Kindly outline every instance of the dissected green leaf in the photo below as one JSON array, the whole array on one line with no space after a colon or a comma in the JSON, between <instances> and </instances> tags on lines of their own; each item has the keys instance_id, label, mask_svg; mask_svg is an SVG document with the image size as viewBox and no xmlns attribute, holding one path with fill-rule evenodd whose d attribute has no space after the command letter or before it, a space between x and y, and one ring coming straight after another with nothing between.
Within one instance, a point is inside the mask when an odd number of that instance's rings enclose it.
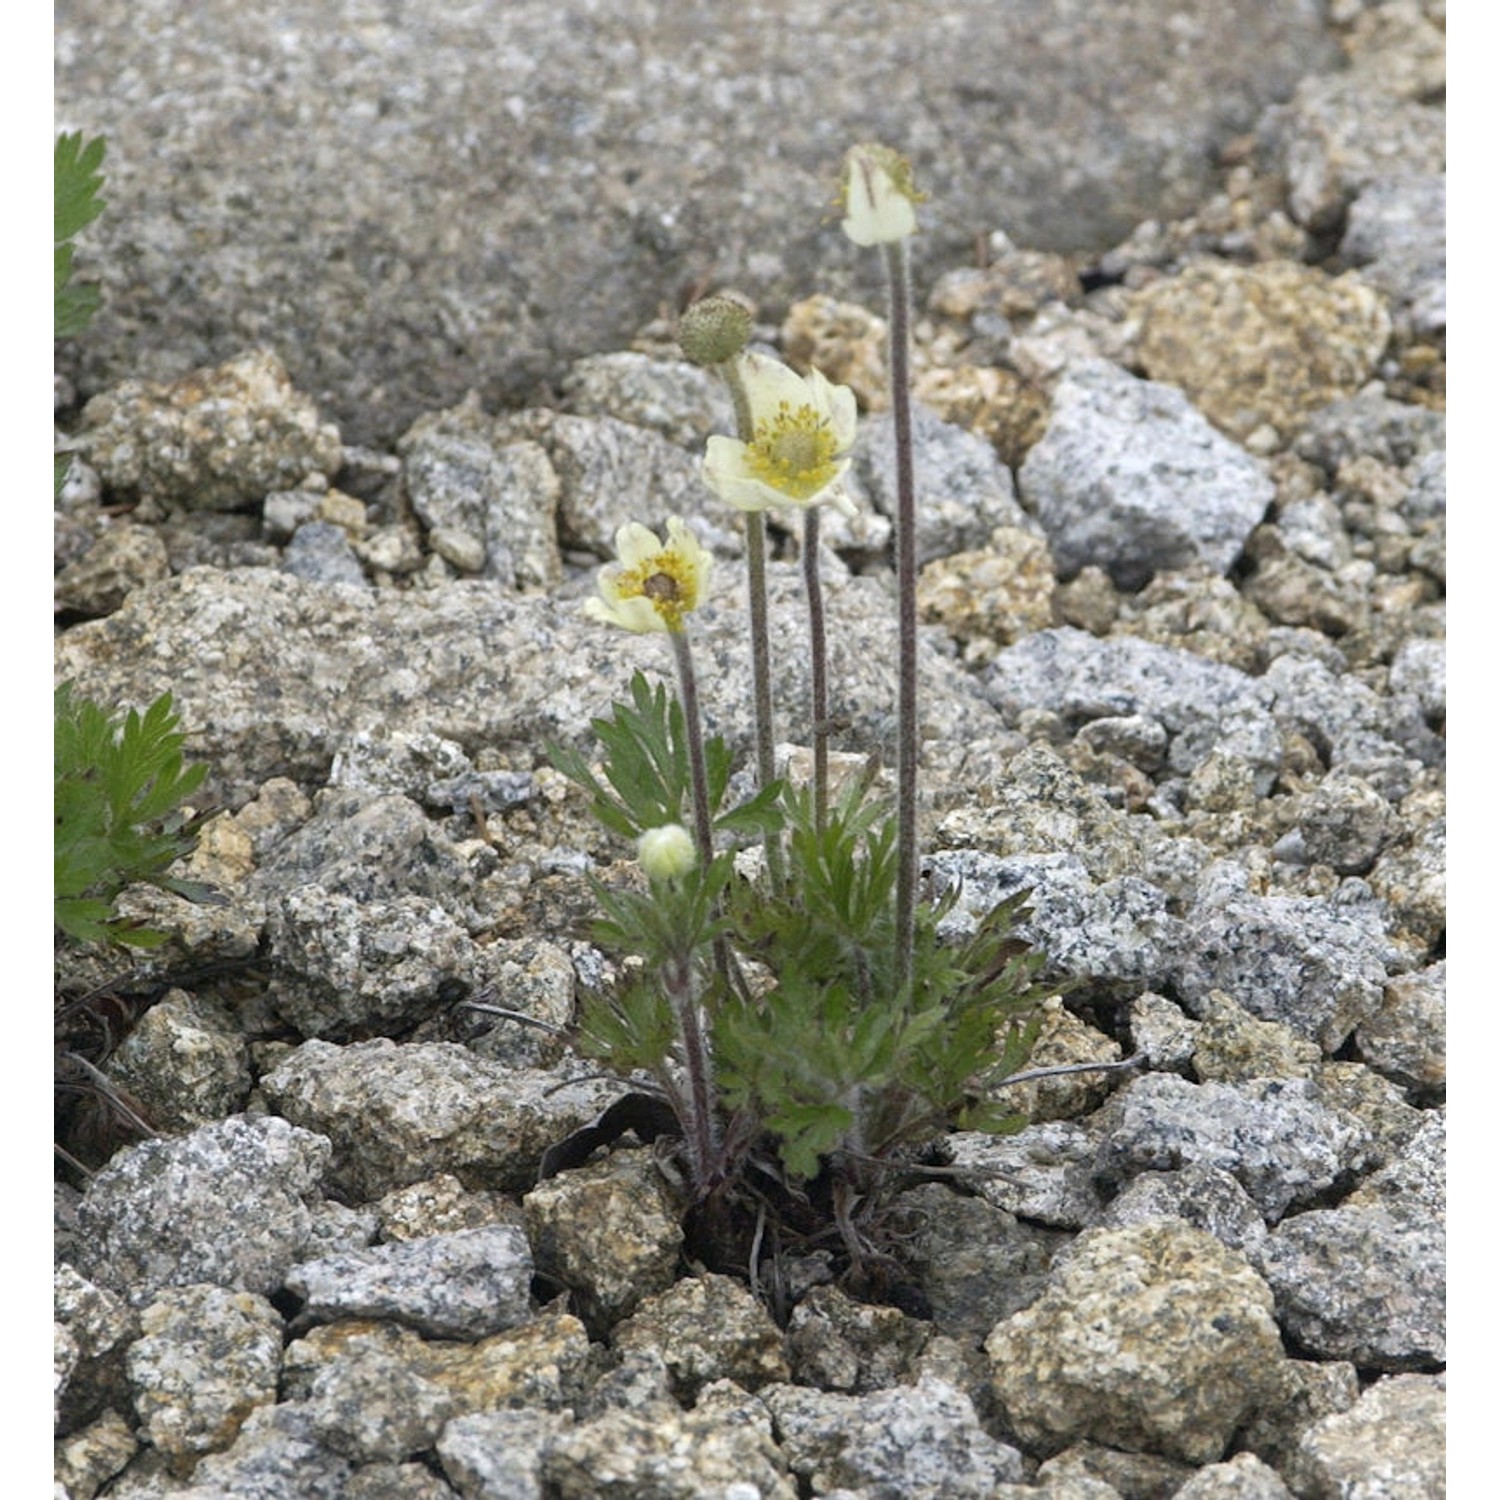
<instances>
[{"instance_id":1,"label":"dissected green leaf","mask_svg":"<svg viewBox=\"0 0 1500 1500\"><path fill-rule=\"evenodd\" d=\"M168 869L197 845L199 824L181 806L202 784L207 767L183 764L183 738L169 693L161 696L144 711L113 715L89 699L75 698L65 682L54 695L54 918L56 927L74 940L89 942L109 940L136 946L154 946L162 936L115 915L114 900L131 882L151 883L197 901L214 900L214 892L203 883L169 876Z\"/></svg>"},{"instance_id":2,"label":"dissected green leaf","mask_svg":"<svg viewBox=\"0 0 1500 1500\"><path fill-rule=\"evenodd\" d=\"M106 204L97 195L103 183L101 168L107 143L101 135L85 143L81 132L59 134L56 140L54 158L54 241L59 244L74 237L101 213Z\"/></svg>"},{"instance_id":3,"label":"dissected green leaf","mask_svg":"<svg viewBox=\"0 0 1500 1500\"><path fill-rule=\"evenodd\" d=\"M771 1138L788 1177L810 1179L832 1158L849 1165L902 1156L954 1127L995 1131L1014 1129L1018 1117L986 1099L985 1087L1023 1066L1037 1037L1041 958L1014 935L1025 914L1025 892L1002 901L961 943L939 938L958 898L956 889L919 908L909 961L898 962L895 916L896 828L890 806L870 793L874 771L846 786L820 820L810 788L768 787L729 809L720 807L732 778L731 758L722 743L711 740L705 754L715 833L760 838L782 830L787 878L778 890L734 873L731 855L719 854L708 870L645 890L595 888L603 915L594 936L606 949L639 957L642 968L609 1000L585 1005L582 1046L622 1073L645 1068L670 1096L685 1048L658 976L690 953L710 1039L720 1109ZM667 821L684 821L691 804L687 743L680 707L664 686L634 675L627 700L593 725L602 753L597 770L575 752L553 750L553 763L586 791L605 826L625 838ZM725 943L761 976L753 992L726 982L713 945Z\"/></svg>"},{"instance_id":4,"label":"dissected green leaf","mask_svg":"<svg viewBox=\"0 0 1500 1500\"><path fill-rule=\"evenodd\" d=\"M73 247L69 242L102 212L105 202L97 196L104 179L98 170L105 154L105 138L96 137L85 144L81 133L61 134L56 139L54 163L54 338L65 338L85 331L99 303L99 288L93 284L73 285Z\"/></svg>"}]
</instances>

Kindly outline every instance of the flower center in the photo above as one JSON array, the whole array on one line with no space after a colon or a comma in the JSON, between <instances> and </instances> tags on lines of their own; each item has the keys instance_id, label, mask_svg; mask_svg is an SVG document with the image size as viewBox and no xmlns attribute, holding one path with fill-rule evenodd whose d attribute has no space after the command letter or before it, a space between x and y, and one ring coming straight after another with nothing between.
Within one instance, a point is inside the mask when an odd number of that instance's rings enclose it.
<instances>
[{"instance_id":1,"label":"flower center","mask_svg":"<svg viewBox=\"0 0 1500 1500\"><path fill-rule=\"evenodd\" d=\"M634 568L622 574L617 582L621 598L642 597L648 599L670 631L681 630L683 615L697 606L696 576L687 559L670 549L664 549Z\"/></svg>"},{"instance_id":2,"label":"flower center","mask_svg":"<svg viewBox=\"0 0 1500 1500\"><path fill-rule=\"evenodd\" d=\"M808 404L794 408L787 402L782 402L775 415L758 423L753 441L747 447L746 464L755 477L791 498L805 501L816 495L837 477L839 454L831 423Z\"/></svg>"}]
</instances>

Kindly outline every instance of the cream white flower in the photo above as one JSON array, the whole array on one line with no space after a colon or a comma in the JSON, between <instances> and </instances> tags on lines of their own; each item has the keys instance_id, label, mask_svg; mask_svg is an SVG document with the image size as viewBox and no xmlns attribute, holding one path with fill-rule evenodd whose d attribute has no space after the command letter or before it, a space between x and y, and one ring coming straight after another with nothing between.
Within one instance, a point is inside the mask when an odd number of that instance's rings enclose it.
<instances>
[{"instance_id":1,"label":"cream white flower","mask_svg":"<svg viewBox=\"0 0 1500 1500\"><path fill-rule=\"evenodd\" d=\"M858 246L892 243L917 231L915 205L923 199L914 186L910 164L893 149L874 143L861 143L846 152L841 195L845 216L841 224L845 234Z\"/></svg>"},{"instance_id":2,"label":"cream white flower","mask_svg":"<svg viewBox=\"0 0 1500 1500\"><path fill-rule=\"evenodd\" d=\"M637 841L637 852L642 869L652 881L676 879L692 870L697 862L697 850L692 834L682 825L673 823L646 830Z\"/></svg>"},{"instance_id":3,"label":"cream white flower","mask_svg":"<svg viewBox=\"0 0 1500 1500\"><path fill-rule=\"evenodd\" d=\"M834 385L815 369L805 378L775 359L747 353L736 363L748 403L753 432L750 442L717 435L709 437L702 472L706 483L724 500L742 510L755 511L789 503L804 507L828 501L850 515L855 512L841 485L855 437L857 414L854 393L846 386Z\"/></svg>"},{"instance_id":4,"label":"cream white flower","mask_svg":"<svg viewBox=\"0 0 1500 1500\"><path fill-rule=\"evenodd\" d=\"M591 618L638 633L682 631L684 616L699 606L707 592L712 559L683 520L676 517L668 519L666 543L644 525L632 522L619 527L615 541L617 561L602 568L598 579L599 597L586 600L584 611Z\"/></svg>"}]
</instances>

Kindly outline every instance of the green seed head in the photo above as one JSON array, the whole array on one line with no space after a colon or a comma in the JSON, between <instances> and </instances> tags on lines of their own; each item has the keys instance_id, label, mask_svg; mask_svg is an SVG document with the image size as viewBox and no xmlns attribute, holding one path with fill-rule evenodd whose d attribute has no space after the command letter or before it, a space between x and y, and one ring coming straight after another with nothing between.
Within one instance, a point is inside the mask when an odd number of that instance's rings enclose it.
<instances>
[{"instance_id":1,"label":"green seed head","mask_svg":"<svg viewBox=\"0 0 1500 1500\"><path fill-rule=\"evenodd\" d=\"M714 295L693 304L680 316L678 338L684 355L695 364L709 366L724 364L743 351L751 336L751 316L749 310L739 302L728 296Z\"/></svg>"}]
</instances>

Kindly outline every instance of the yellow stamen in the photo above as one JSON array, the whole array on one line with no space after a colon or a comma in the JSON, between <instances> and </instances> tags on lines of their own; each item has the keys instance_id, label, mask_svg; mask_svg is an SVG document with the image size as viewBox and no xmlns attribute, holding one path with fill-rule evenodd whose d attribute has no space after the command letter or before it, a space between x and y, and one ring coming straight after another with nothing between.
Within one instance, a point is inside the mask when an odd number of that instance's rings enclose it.
<instances>
[{"instance_id":1,"label":"yellow stamen","mask_svg":"<svg viewBox=\"0 0 1500 1500\"><path fill-rule=\"evenodd\" d=\"M688 561L672 549L663 549L633 569L623 571L615 581L620 598L646 597L670 631L681 630L683 616L697 606L696 576Z\"/></svg>"},{"instance_id":2,"label":"yellow stamen","mask_svg":"<svg viewBox=\"0 0 1500 1500\"><path fill-rule=\"evenodd\" d=\"M794 499L806 500L820 492L838 474L838 445L830 421L808 405L794 408L783 400L774 416L757 424L753 441L747 447L745 465L756 478Z\"/></svg>"}]
</instances>

